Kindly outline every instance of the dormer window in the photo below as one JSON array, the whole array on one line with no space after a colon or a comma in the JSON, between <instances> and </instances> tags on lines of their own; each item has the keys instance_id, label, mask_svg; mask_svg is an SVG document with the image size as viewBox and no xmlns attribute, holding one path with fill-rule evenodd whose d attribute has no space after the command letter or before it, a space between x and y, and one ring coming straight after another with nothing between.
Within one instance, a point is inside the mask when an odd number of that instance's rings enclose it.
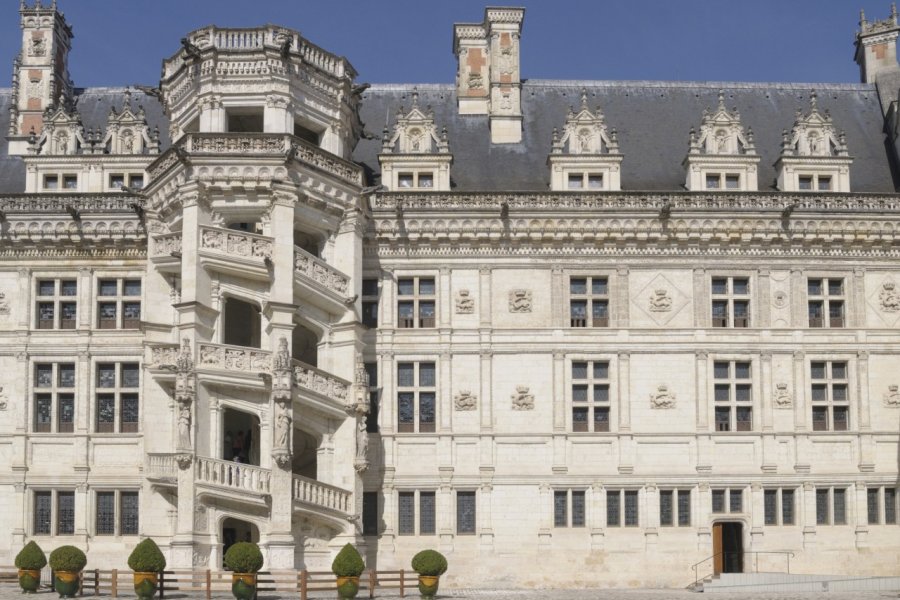
<instances>
[{"instance_id":1,"label":"dormer window","mask_svg":"<svg viewBox=\"0 0 900 600\"><path fill-rule=\"evenodd\" d=\"M711 190L725 189L728 190L741 190L741 174L721 173L707 173L705 177L706 189Z\"/></svg>"},{"instance_id":2,"label":"dormer window","mask_svg":"<svg viewBox=\"0 0 900 600\"><path fill-rule=\"evenodd\" d=\"M78 176L70 174L63 174L63 189L71 191L77 190L78 186Z\"/></svg>"},{"instance_id":3,"label":"dormer window","mask_svg":"<svg viewBox=\"0 0 900 600\"><path fill-rule=\"evenodd\" d=\"M720 189L720 180L721 178L719 174L707 174L706 179L706 189Z\"/></svg>"},{"instance_id":4,"label":"dormer window","mask_svg":"<svg viewBox=\"0 0 900 600\"><path fill-rule=\"evenodd\" d=\"M409 189L415 187L415 177L413 173L398 173L398 188L403 189Z\"/></svg>"},{"instance_id":5,"label":"dormer window","mask_svg":"<svg viewBox=\"0 0 900 600\"><path fill-rule=\"evenodd\" d=\"M59 176L54 174L52 175L45 175L43 181L43 189L48 190L54 191L59 189Z\"/></svg>"},{"instance_id":6,"label":"dormer window","mask_svg":"<svg viewBox=\"0 0 900 600\"><path fill-rule=\"evenodd\" d=\"M603 189L603 173L568 173L568 190L580 190L582 189L597 190Z\"/></svg>"},{"instance_id":7,"label":"dormer window","mask_svg":"<svg viewBox=\"0 0 900 600\"><path fill-rule=\"evenodd\" d=\"M406 189L434 189L434 173L430 172L402 172L397 174L397 183L396 188L401 190Z\"/></svg>"}]
</instances>

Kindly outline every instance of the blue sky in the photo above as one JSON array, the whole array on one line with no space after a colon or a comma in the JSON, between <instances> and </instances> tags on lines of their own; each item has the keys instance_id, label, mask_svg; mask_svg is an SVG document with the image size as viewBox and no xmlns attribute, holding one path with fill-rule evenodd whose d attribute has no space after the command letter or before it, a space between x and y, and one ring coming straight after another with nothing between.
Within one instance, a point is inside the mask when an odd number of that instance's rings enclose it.
<instances>
[{"instance_id":1,"label":"blue sky","mask_svg":"<svg viewBox=\"0 0 900 600\"><path fill-rule=\"evenodd\" d=\"M853 60L853 41L860 7L870 20L888 16L889 0L534 0L517 4L527 7L522 43L523 77L537 79L628 79L740 81L858 82L858 70ZM454 81L455 61L451 48L453 22L481 21L486 2L469 0L138 0L58 0L76 34L69 68L77 87L158 83L161 59L175 53L185 32L212 23L222 26L247 26L272 22L300 30L305 37L331 51L347 56L360 73L359 81L435 83ZM17 13L18 0L3 0L0 15L0 67L6 63L8 73L20 44Z\"/></svg>"}]
</instances>

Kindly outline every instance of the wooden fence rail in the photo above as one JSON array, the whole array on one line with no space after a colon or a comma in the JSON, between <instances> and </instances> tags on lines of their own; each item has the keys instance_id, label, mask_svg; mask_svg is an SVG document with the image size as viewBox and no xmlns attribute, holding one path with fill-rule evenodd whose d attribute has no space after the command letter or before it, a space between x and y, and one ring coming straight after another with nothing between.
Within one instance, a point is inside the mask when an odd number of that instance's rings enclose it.
<instances>
[{"instance_id":1,"label":"wooden fence rail","mask_svg":"<svg viewBox=\"0 0 900 600\"><path fill-rule=\"evenodd\" d=\"M331 571L285 570L281 571L263 571L258 574L258 594L276 593L282 595L297 594L301 600L308 600L309 593L334 591L336 587L335 576ZM162 572L159 578L159 596L161 600L170 593L198 593L210 600L213 594L231 594L231 571L176 569ZM125 569L85 569L81 575L80 596L106 596L113 598L134 597L132 571ZM367 570L360 577L360 597L367 593L369 598L375 598L378 590L397 589L401 597L405 597L407 591L416 589L417 573L406 570ZM15 567L0 566L0 584L9 583L17 584L17 571ZM51 572L46 568L42 574L43 587L51 587Z\"/></svg>"}]
</instances>

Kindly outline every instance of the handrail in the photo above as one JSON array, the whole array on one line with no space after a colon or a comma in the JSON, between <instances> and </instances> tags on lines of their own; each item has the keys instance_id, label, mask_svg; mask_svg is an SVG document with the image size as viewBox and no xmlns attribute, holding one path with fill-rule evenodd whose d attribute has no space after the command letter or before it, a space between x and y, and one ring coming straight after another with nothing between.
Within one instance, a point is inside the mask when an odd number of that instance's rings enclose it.
<instances>
[{"instance_id":1,"label":"handrail","mask_svg":"<svg viewBox=\"0 0 900 600\"><path fill-rule=\"evenodd\" d=\"M787 561L787 573L790 574L790 559L796 555L791 551L738 551L736 552L722 551L704 559L696 563L691 567L694 572L695 578L694 588L699 585L700 576L698 574L698 568L701 564L720 556L727 556L732 554L745 555L755 555L755 564L754 573L758 573L758 554L773 554L786 555Z\"/></svg>"}]
</instances>

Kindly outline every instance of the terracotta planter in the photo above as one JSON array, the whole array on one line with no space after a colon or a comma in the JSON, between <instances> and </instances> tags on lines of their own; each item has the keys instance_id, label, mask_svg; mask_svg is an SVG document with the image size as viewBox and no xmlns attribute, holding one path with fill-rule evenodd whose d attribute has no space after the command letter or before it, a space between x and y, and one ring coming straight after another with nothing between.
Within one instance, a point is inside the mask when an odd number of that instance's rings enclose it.
<instances>
[{"instance_id":1,"label":"terracotta planter","mask_svg":"<svg viewBox=\"0 0 900 600\"><path fill-rule=\"evenodd\" d=\"M430 599L435 597L438 590L439 582L439 576L418 575L418 587L422 598Z\"/></svg>"},{"instance_id":2,"label":"terracotta planter","mask_svg":"<svg viewBox=\"0 0 900 600\"><path fill-rule=\"evenodd\" d=\"M71 598L76 596L80 587L79 572L56 571L54 574L54 588L61 598Z\"/></svg>"},{"instance_id":3,"label":"terracotta planter","mask_svg":"<svg viewBox=\"0 0 900 600\"><path fill-rule=\"evenodd\" d=\"M135 593L140 600L148 600L154 597L158 587L158 574L153 572L134 572L133 577Z\"/></svg>"},{"instance_id":4,"label":"terracotta planter","mask_svg":"<svg viewBox=\"0 0 900 600\"><path fill-rule=\"evenodd\" d=\"M255 595L257 583L257 573L232 573L232 593L237 600L251 600Z\"/></svg>"},{"instance_id":5,"label":"terracotta planter","mask_svg":"<svg viewBox=\"0 0 900 600\"><path fill-rule=\"evenodd\" d=\"M336 579L338 594L341 599L351 599L356 597L359 589L359 576L344 577L338 576Z\"/></svg>"},{"instance_id":6,"label":"terracotta planter","mask_svg":"<svg viewBox=\"0 0 900 600\"><path fill-rule=\"evenodd\" d=\"M37 592L40 586L41 570L20 569L18 571L18 578L19 584L24 593L33 593Z\"/></svg>"}]
</instances>

